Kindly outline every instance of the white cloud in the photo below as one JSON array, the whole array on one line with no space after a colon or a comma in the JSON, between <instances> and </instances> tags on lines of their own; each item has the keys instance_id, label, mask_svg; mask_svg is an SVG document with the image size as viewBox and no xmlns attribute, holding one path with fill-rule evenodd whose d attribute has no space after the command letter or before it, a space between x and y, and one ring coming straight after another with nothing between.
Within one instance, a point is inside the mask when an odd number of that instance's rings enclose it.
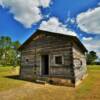
<instances>
[{"instance_id":1,"label":"white cloud","mask_svg":"<svg viewBox=\"0 0 100 100\"><path fill-rule=\"evenodd\" d=\"M80 26L80 29L84 31L84 32L96 34L100 34L100 7L97 7L97 8L90 10L87 11L79 14L77 17L77 22L79 28Z\"/></svg>"},{"instance_id":2,"label":"white cloud","mask_svg":"<svg viewBox=\"0 0 100 100\"><path fill-rule=\"evenodd\" d=\"M75 19L70 17L68 17L66 21L65 22L65 23L69 23L73 24L76 23Z\"/></svg>"},{"instance_id":3,"label":"white cloud","mask_svg":"<svg viewBox=\"0 0 100 100\"><path fill-rule=\"evenodd\" d=\"M73 17L71 20L72 25L73 24L75 23L75 19Z\"/></svg>"},{"instance_id":4,"label":"white cloud","mask_svg":"<svg viewBox=\"0 0 100 100\"><path fill-rule=\"evenodd\" d=\"M15 19L24 25L25 27L29 28L33 25L32 24L36 23L42 19L42 15L40 10L39 7L41 6L45 8L45 7L49 7L49 6L51 2L51 0L0 0L0 5L5 8L9 8L10 10L10 14L11 12L14 16L14 20Z\"/></svg>"},{"instance_id":5,"label":"white cloud","mask_svg":"<svg viewBox=\"0 0 100 100\"><path fill-rule=\"evenodd\" d=\"M61 23L58 19L59 18L53 17L52 17L47 21L43 21L40 26L40 29L43 30L50 31L51 32L55 32L68 35L76 36L76 33L72 31L67 28L66 27L66 26Z\"/></svg>"},{"instance_id":6,"label":"white cloud","mask_svg":"<svg viewBox=\"0 0 100 100\"><path fill-rule=\"evenodd\" d=\"M83 40L88 42L89 41L93 40L93 38L91 37L83 37Z\"/></svg>"},{"instance_id":7,"label":"white cloud","mask_svg":"<svg viewBox=\"0 0 100 100\"><path fill-rule=\"evenodd\" d=\"M99 56L100 59L100 38L99 40L100 37L98 37L90 38L92 37L88 38L84 37L82 40L84 44L89 51L96 51L98 56Z\"/></svg>"},{"instance_id":8,"label":"white cloud","mask_svg":"<svg viewBox=\"0 0 100 100\"><path fill-rule=\"evenodd\" d=\"M46 7L47 7L52 3L51 0L39 0L41 5L45 8Z\"/></svg>"},{"instance_id":9,"label":"white cloud","mask_svg":"<svg viewBox=\"0 0 100 100\"><path fill-rule=\"evenodd\" d=\"M2 0L0 0L0 5L2 5Z\"/></svg>"}]
</instances>

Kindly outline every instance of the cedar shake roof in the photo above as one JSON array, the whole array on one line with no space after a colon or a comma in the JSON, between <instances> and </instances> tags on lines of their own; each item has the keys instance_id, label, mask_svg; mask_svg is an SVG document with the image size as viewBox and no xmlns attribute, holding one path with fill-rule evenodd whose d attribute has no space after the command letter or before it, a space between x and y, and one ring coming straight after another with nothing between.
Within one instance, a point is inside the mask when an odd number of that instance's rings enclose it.
<instances>
[{"instance_id":1,"label":"cedar shake roof","mask_svg":"<svg viewBox=\"0 0 100 100\"><path fill-rule=\"evenodd\" d=\"M78 38L75 36L67 35L59 33L54 32L50 32L42 30L38 30L30 36L18 49L20 52L24 47L24 46L31 42L35 36L36 36L41 33L45 33L44 32L47 34L57 35L58 34L59 35L68 37L75 42L80 49L85 52L87 52L88 51Z\"/></svg>"}]
</instances>

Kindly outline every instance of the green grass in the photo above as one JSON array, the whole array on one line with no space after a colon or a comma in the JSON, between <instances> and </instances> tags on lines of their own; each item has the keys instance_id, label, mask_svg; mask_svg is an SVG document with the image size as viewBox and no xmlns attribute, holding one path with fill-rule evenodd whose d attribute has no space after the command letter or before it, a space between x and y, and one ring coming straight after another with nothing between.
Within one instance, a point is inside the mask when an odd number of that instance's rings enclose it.
<instances>
[{"instance_id":1,"label":"green grass","mask_svg":"<svg viewBox=\"0 0 100 100\"><path fill-rule=\"evenodd\" d=\"M83 79L83 83L78 86L76 92L77 90L77 94L76 97L79 98L84 97L88 94L92 92L90 91L94 91L92 90L96 88L96 87L100 87L95 84L99 84L100 86L100 75L99 77L100 73L100 65L89 65L88 68L88 76L84 81ZM100 92L98 93L99 89L97 90L97 94L98 94L100 94Z\"/></svg>"},{"instance_id":2,"label":"green grass","mask_svg":"<svg viewBox=\"0 0 100 100\"><path fill-rule=\"evenodd\" d=\"M98 71L96 70L100 71L100 65L88 65L88 69L89 71L93 70L94 71Z\"/></svg>"},{"instance_id":3,"label":"green grass","mask_svg":"<svg viewBox=\"0 0 100 100\"><path fill-rule=\"evenodd\" d=\"M7 67L0 67L0 91L2 91L6 90L20 86L24 83L23 81L15 80L11 78L7 78L10 76L18 75L18 72L19 68L17 67L18 68L14 68L10 66L5 66Z\"/></svg>"},{"instance_id":4,"label":"green grass","mask_svg":"<svg viewBox=\"0 0 100 100\"><path fill-rule=\"evenodd\" d=\"M100 70L100 66L94 65L90 65L92 66L88 66L88 77L83 80L83 81L80 85L75 88L71 87L48 85L45 86L45 85L36 84L31 82L24 81L10 78L6 77L9 76L17 75L19 74L18 69L19 71L19 67L15 68L11 67L0 67L0 94L3 92L3 97L4 95L5 96L5 100L100 100ZM6 97L6 95L9 95L9 99L7 98ZM1 94L0 97L2 97L2 95ZM10 92L8 91L11 90ZM0 99L1 100L3 99Z\"/></svg>"}]
</instances>

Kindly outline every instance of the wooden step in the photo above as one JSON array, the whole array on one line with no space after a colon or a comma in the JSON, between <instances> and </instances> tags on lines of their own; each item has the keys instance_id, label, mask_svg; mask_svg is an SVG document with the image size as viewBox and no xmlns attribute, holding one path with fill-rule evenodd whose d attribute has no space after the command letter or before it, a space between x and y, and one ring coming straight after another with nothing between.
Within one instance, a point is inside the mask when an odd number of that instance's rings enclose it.
<instances>
[{"instance_id":1,"label":"wooden step","mask_svg":"<svg viewBox=\"0 0 100 100\"><path fill-rule=\"evenodd\" d=\"M46 81L42 80L36 80L36 83L45 84L46 84Z\"/></svg>"}]
</instances>

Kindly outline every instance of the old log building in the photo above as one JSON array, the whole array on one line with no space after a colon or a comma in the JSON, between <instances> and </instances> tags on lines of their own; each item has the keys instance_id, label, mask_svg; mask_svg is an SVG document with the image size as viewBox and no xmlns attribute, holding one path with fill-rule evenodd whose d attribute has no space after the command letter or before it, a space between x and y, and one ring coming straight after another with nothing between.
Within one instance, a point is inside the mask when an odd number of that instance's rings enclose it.
<instances>
[{"instance_id":1,"label":"old log building","mask_svg":"<svg viewBox=\"0 0 100 100\"><path fill-rule=\"evenodd\" d=\"M23 79L28 79L32 80L35 76L38 80L38 78L42 78L45 77L52 80L59 79L70 80L68 81L75 85L79 82L79 81L83 79L83 78L87 73L86 61L86 57L85 55L87 51L83 44L80 41L77 37L73 36L66 35L58 33L49 32L40 30L38 30L22 45L19 49L19 50L21 53L21 62L20 73L20 77Z\"/></svg>"}]
</instances>

